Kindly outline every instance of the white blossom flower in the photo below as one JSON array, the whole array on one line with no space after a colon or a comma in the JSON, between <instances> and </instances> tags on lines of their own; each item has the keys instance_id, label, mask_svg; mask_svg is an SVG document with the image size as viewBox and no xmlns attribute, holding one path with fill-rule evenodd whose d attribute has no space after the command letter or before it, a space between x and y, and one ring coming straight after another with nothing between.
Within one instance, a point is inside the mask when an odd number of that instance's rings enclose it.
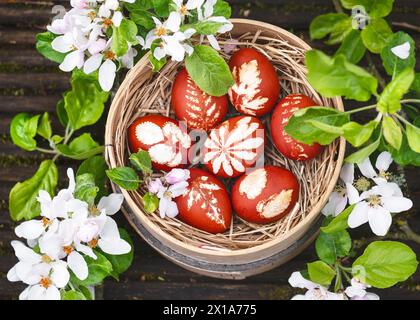
<instances>
[{"instance_id":1,"label":"white blossom flower","mask_svg":"<svg viewBox=\"0 0 420 320\"><path fill-rule=\"evenodd\" d=\"M89 45L89 41L87 37L78 29L74 29L74 30L65 34L54 39L51 44L53 49L61 53L68 53L59 67L62 71L69 72L76 68L81 68L84 63L85 51Z\"/></svg>"},{"instance_id":2,"label":"white blossom flower","mask_svg":"<svg viewBox=\"0 0 420 320\"><path fill-rule=\"evenodd\" d=\"M351 300L378 300L380 299L378 295L366 291L367 288L370 288L370 286L361 282L355 278L351 278L351 286L347 287L344 292Z\"/></svg>"},{"instance_id":3,"label":"white blossom flower","mask_svg":"<svg viewBox=\"0 0 420 320\"><path fill-rule=\"evenodd\" d=\"M12 246L19 261L16 265L9 270L7 277L9 281L21 281L30 286L23 291L19 298L22 300L60 300L60 294L59 289L65 287L70 279L70 275L67 269L67 264L60 260L54 260L50 257L46 255L42 255L35 252L31 249L27 247L21 241L12 241Z\"/></svg>"},{"instance_id":4,"label":"white blossom flower","mask_svg":"<svg viewBox=\"0 0 420 320\"><path fill-rule=\"evenodd\" d=\"M168 187L169 188L164 188L159 191L157 195L160 200L159 203L159 212L162 219L166 216L172 218L178 215L179 211L177 206L173 199L180 196L184 194L189 184L185 180L175 184Z\"/></svg>"},{"instance_id":5,"label":"white blossom flower","mask_svg":"<svg viewBox=\"0 0 420 320\"><path fill-rule=\"evenodd\" d=\"M161 60L167 56L171 57L173 61L177 61L180 62L184 60L186 54L191 55L194 51L193 47L184 41L191 38L194 34L196 32L195 29L188 29L184 32L178 31L171 35L167 36L162 36L162 40L159 46L154 50L153 55L157 60Z\"/></svg>"},{"instance_id":6,"label":"white blossom flower","mask_svg":"<svg viewBox=\"0 0 420 320\"><path fill-rule=\"evenodd\" d=\"M218 0L207 0L204 4L203 9L204 9L202 14L199 13L199 20L204 21L220 23L221 25L217 31L217 33L223 34L232 30L233 29L233 25L229 20L222 16L213 16L214 11L214 7ZM207 35L207 38L211 46L216 50L221 50L220 45L219 45L215 35ZM201 12L200 8L198 11Z\"/></svg>"},{"instance_id":7,"label":"white blossom flower","mask_svg":"<svg viewBox=\"0 0 420 320\"><path fill-rule=\"evenodd\" d=\"M180 15L182 18L188 15L189 15L189 11L200 8L203 4L205 0L188 0L186 4L184 4L184 0L173 0L174 8Z\"/></svg>"},{"instance_id":8,"label":"white blossom flower","mask_svg":"<svg viewBox=\"0 0 420 320\"><path fill-rule=\"evenodd\" d=\"M155 24L155 28L150 31L145 38L145 42L144 49L150 49L154 41L158 39L162 39L162 37L172 33L178 32L180 30L181 22L181 17L179 13L175 12L171 12L167 20L162 23L162 22L154 16L153 19Z\"/></svg>"},{"instance_id":9,"label":"white blossom flower","mask_svg":"<svg viewBox=\"0 0 420 320\"><path fill-rule=\"evenodd\" d=\"M387 233L392 222L392 217L391 213L399 213L410 209L413 204L411 200L395 193L395 189L390 183L382 183L379 185L375 186L370 190L363 192L360 196L360 201L355 206L348 219L348 224L352 229L368 222L373 232L374 233L379 236L383 236Z\"/></svg>"},{"instance_id":10,"label":"white blossom flower","mask_svg":"<svg viewBox=\"0 0 420 320\"><path fill-rule=\"evenodd\" d=\"M288 281L291 286L296 288L307 289L306 293L303 295L295 295L291 300L346 300L345 294L334 293L329 291L324 287L318 284L304 278L300 272L293 272L291 276Z\"/></svg>"},{"instance_id":11,"label":"white blossom flower","mask_svg":"<svg viewBox=\"0 0 420 320\"><path fill-rule=\"evenodd\" d=\"M358 165L359 169L364 176L371 179L375 181L376 184L386 183L390 178L390 173L387 171L392 163L393 162L391 154L385 151L378 155L375 165L379 172L374 169L369 158L367 158Z\"/></svg>"},{"instance_id":12,"label":"white blossom flower","mask_svg":"<svg viewBox=\"0 0 420 320\"><path fill-rule=\"evenodd\" d=\"M342 168L340 174L340 178L343 184L338 184L335 190L331 195L327 204L322 211L324 215L329 216L329 215L336 216L344 210L348 203L353 204L359 199L359 194L357 190L353 185L354 179L354 164L345 164Z\"/></svg>"},{"instance_id":13,"label":"white blossom flower","mask_svg":"<svg viewBox=\"0 0 420 320\"><path fill-rule=\"evenodd\" d=\"M408 41L400 45L391 48L391 51L394 55L403 60L407 59L410 55L410 51L411 47L410 43Z\"/></svg>"}]
</instances>

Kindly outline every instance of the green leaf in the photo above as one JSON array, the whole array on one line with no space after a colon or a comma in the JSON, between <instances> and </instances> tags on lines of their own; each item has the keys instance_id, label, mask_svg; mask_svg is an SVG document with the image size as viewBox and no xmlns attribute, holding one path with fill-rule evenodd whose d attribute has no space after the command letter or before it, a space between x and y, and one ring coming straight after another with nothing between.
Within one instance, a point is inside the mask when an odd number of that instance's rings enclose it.
<instances>
[{"instance_id":1,"label":"green leaf","mask_svg":"<svg viewBox=\"0 0 420 320\"><path fill-rule=\"evenodd\" d=\"M353 264L353 275L362 282L377 288L388 288L398 283L407 280L416 271L418 263L414 252L406 245L400 242L388 241L377 241L368 245L363 254Z\"/></svg>"},{"instance_id":2,"label":"green leaf","mask_svg":"<svg viewBox=\"0 0 420 320\"><path fill-rule=\"evenodd\" d=\"M51 160L44 160L37 171L34 176L23 182L18 182L12 189L9 196L9 210L11 217L15 222L24 219L29 220L39 215L40 213L40 207L37 198L40 190L46 190L51 196L54 193L58 179L58 171L55 163Z\"/></svg>"},{"instance_id":3,"label":"green leaf","mask_svg":"<svg viewBox=\"0 0 420 320\"><path fill-rule=\"evenodd\" d=\"M342 54L346 57L349 62L356 64L364 57L366 50L362 40L360 31L356 30L353 30L347 34L338 50L336 51L335 56Z\"/></svg>"},{"instance_id":4,"label":"green leaf","mask_svg":"<svg viewBox=\"0 0 420 320\"><path fill-rule=\"evenodd\" d=\"M399 150L401 146L402 140L402 133L401 129L391 116L384 116L382 123L383 133L383 135L385 139L391 146L397 150Z\"/></svg>"},{"instance_id":5,"label":"green leaf","mask_svg":"<svg viewBox=\"0 0 420 320\"><path fill-rule=\"evenodd\" d=\"M95 199L99 190L95 183L95 178L93 174L87 173L83 173L85 174L77 175L76 178L76 186L74 195L76 199L78 199L85 202L89 204L89 207L93 206L95 202Z\"/></svg>"},{"instance_id":6,"label":"green leaf","mask_svg":"<svg viewBox=\"0 0 420 320\"><path fill-rule=\"evenodd\" d=\"M78 291L73 290L69 290L61 293L61 299L64 300L87 300L84 294Z\"/></svg>"},{"instance_id":7,"label":"green leaf","mask_svg":"<svg viewBox=\"0 0 420 320\"><path fill-rule=\"evenodd\" d=\"M172 2L171 0L152 0L153 5L155 12L159 17L163 17L164 18L169 16L170 8L170 6Z\"/></svg>"},{"instance_id":8,"label":"green leaf","mask_svg":"<svg viewBox=\"0 0 420 320\"><path fill-rule=\"evenodd\" d=\"M88 275L87 279L83 280L78 279L74 274L71 274L71 281L78 285L88 286L92 286L100 284L106 277L112 275L112 265L110 261L102 254L98 250L94 250L95 255L98 256L96 260L88 256L83 256L88 266Z\"/></svg>"},{"instance_id":9,"label":"green leaf","mask_svg":"<svg viewBox=\"0 0 420 320\"><path fill-rule=\"evenodd\" d=\"M60 122L63 127L67 127L67 125L69 121L67 113L65 107L64 99L60 99L57 104L56 107L56 113Z\"/></svg>"},{"instance_id":10,"label":"green leaf","mask_svg":"<svg viewBox=\"0 0 420 320\"><path fill-rule=\"evenodd\" d=\"M88 288L84 286L80 286L82 285L78 286L78 288L80 291L84 296L86 300L93 300L92 294Z\"/></svg>"},{"instance_id":11,"label":"green leaf","mask_svg":"<svg viewBox=\"0 0 420 320\"><path fill-rule=\"evenodd\" d=\"M404 135L403 138L401 146L399 150L396 150L387 144L384 149L390 152L394 161L400 165L403 166L411 165L416 166L420 166L420 153L413 151L410 147L408 143L406 135Z\"/></svg>"},{"instance_id":12,"label":"green leaf","mask_svg":"<svg viewBox=\"0 0 420 320\"><path fill-rule=\"evenodd\" d=\"M323 131L309 122L315 120L317 124L320 122L332 126L339 127L348 122L350 117L346 114L332 108L322 107L308 107L300 110L294 113L294 114L290 119L285 129L287 133L295 139L303 143L310 145L316 142L325 145L329 144L337 138L339 134Z\"/></svg>"},{"instance_id":13,"label":"green leaf","mask_svg":"<svg viewBox=\"0 0 420 320\"><path fill-rule=\"evenodd\" d=\"M159 205L159 198L155 195L149 192L144 195L143 200L144 209L149 213L153 213L158 209Z\"/></svg>"},{"instance_id":14,"label":"green leaf","mask_svg":"<svg viewBox=\"0 0 420 320\"><path fill-rule=\"evenodd\" d=\"M391 37L386 45L381 52L381 57L383 65L386 71L390 76L394 76L401 72L407 68L414 69L416 61L415 52L415 43L411 36L404 32L401 31L396 33ZM405 59L400 58L391 51L393 48L407 43L408 42L410 46L409 52L409 56Z\"/></svg>"},{"instance_id":15,"label":"green leaf","mask_svg":"<svg viewBox=\"0 0 420 320\"><path fill-rule=\"evenodd\" d=\"M317 50L311 50L306 53L306 64L308 68L308 79L312 86L323 96L328 97L343 96L348 99L353 99L359 101L368 101L372 94L376 93L378 83L377 79L363 69L347 61L344 55L339 55L332 58Z\"/></svg>"},{"instance_id":16,"label":"green leaf","mask_svg":"<svg viewBox=\"0 0 420 320\"><path fill-rule=\"evenodd\" d=\"M128 19L123 19L121 22L119 29L121 34L123 35L126 40L127 41L131 43L137 43L137 39L136 38L138 30L137 29L136 23Z\"/></svg>"},{"instance_id":17,"label":"green leaf","mask_svg":"<svg viewBox=\"0 0 420 320\"><path fill-rule=\"evenodd\" d=\"M133 247L134 249L133 241L125 229L119 228L120 237L126 241L130 244L132 249L129 253L120 255L112 255L105 253L101 251L102 254L108 259L112 266L112 270L111 275L117 280L119 279L119 275L125 272L131 265L133 260L134 254Z\"/></svg>"},{"instance_id":18,"label":"green leaf","mask_svg":"<svg viewBox=\"0 0 420 320\"><path fill-rule=\"evenodd\" d=\"M42 116L39 124L37 129L37 133L45 139L48 140L51 138L52 134L51 121L50 123L49 115L46 111Z\"/></svg>"},{"instance_id":19,"label":"green leaf","mask_svg":"<svg viewBox=\"0 0 420 320\"><path fill-rule=\"evenodd\" d=\"M218 16L222 16L226 18L226 19L230 19L232 15L232 11L231 7L227 1L221 0L217 0L217 1L213 8L213 15L214 17Z\"/></svg>"},{"instance_id":20,"label":"green leaf","mask_svg":"<svg viewBox=\"0 0 420 320\"><path fill-rule=\"evenodd\" d=\"M54 145L56 145L60 143L64 140L64 137L57 135L53 135L50 140Z\"/></svg>"},{"instance_id":21,"label":"green leaf","mask_svg":"<svg viewBox=\"0 0 420 320\"><path fill-rule=\"evenodd\" d=\"M69 145L56 145L57 149L65 156L77 160L82 160L87 159L93 156L101 153L104 151L104 147L99 145L96 141L95 142L89 133L85 133L71 141Z\"/></svg>"},{"instance_id":22,"label":"green leaf","mask_svg":"<svg viewBox=\"0 0 420 320\"><path fill-rule=\"evenodd\" d=\"M31 151L35 150L37 146L37 142L34 138L36 135L38 126L38 122L40 117L39 115L33 116L26 113L19 113L12 119L10 127L10 133L13 143L19 147L25 150Z\"/></svg>"},{"instance_id":23,"label":"green leaf","mask_svg":"<svg viewBox=\"0 0 420 320\"><path fill-rule=\"evenodd\" d=\"M387 21L381 18L377 19L373 19L361 32L361 35L363 42L367 49L373 53L378 54L384 49L393 34L391 29Z\"/></svg>"},{"instance_id":24,"label":"green leaf","mask_svg":"<svg viewBox=\"0 0 420 320\"><path fill-rule=\"evenodd\" d=\"M371 1L367 1L368 6L366 8L369 13L370 17L375 18L380 18L388 16L391 13L393 5L394 0L369 0Z\"/></svg>"},{"instance_id":25,"label":"green leaf","mask_svg":"<svg viewBox=\"0 0 420 320\"><path fill-rule=\"evenodd\" d=\"M329 224L326 226L321 227L321 231L324 233L329 234L333 234L347 229L348 227L348 218L355 206L356 205L351 205L331 220Z\"/></svg>"},{"instance_id":26,"label":"green leaf","mask_svg":"<svg viewBox=\"0 0 420 320\"><path fill-rule=\"evenodd\" d=\"M139 186L140 181L135 170L129 167L119 167L109 170L107 170L106 173L109 179L120 187L126 190L137 190Z\"/></svg>"},{"instance_id":27,"label":"green leaf","mask_svg":"<svg viewBox=\"0 0 420 320\"><path fill-rule=\"evenodd\" d=\"M225 24L223 23L212 21L199 21L190 24L186 24L182 26L181 30L184 31L191 28L195 29L196 33L194 34L203 35L212 35L217 33L220 28Z\"/></svg>"},{"instance_id":28,"label":"green leaf","mask_svg":"<svg viewBox=\"0 0 420 320\"><path fill-rule=\"evenodd\" d=\"M335 276L335 272L329 265L322 261L314 261L316 262L309 263L307 264L310 280L321 285L326 286L330 286L331 282Z\"/></svg>"},{"instance_id":29,"label":"green leaf","mask_svg":"<svg viewBox=\"0 0 420 320\"><path fill-rule=\"evenodd\" d=\"M101 90L96 80L94 80L77 75L75 75L71 81L72 89L65 94L64 99L64 108L68 116L69 122L73 130L77 130L83 127L91 125L97 122L100 118L104 110L104 105L110 94Z\"/></svg>"},{"instance_id":30,"label":"green leaf","mask_svg":"<svg viewBox=\"0 0 420 320\"><path fill-rule=\"evenodd\" d=\"M111 50L117 57L121 57L127 52L129 47L126 39L122 33L120 28L118 27L112 26L112 41Z\"/></svg>"},{"instance_id":31,"label":"green leaf","mask_svg":"<svg viewBox=\"0 0 420 320\"><path fill-rule=\"evenodd\" d=\"M123 3L124 5L127 9L129 11L138 10L136 9L148 10L153 8L153 1L151 0L137 0L132 3L124 2Z\"/></svg>"},{"instance_id":32,"label":"green leaf","mask_svg":"<svg viewBox=\"0 0 420 320\"><path fill-rule=\"evenodd\" d=\"M381 138L381 137L382 136L378 137L376 141L350 155L345 158L345 161L349 163L354 163L359 164L372 154L379 146Z\"/></svg>"},{"instance_id":33,"label":"green leaf","mask_svg":"<svg viewBox=\"0 0 420 320\"><path fill-rule=\"evenodd\" d=\"M321 232L316 241L315 245L317 254L320 259L325 262L329 264L334 264L338 258L345 257L348 255L351 248L352 242L350 236L346 230L332 233L327 233Z\"/></svg>"},{"instance_id":34,"label":"green leaf","mask_svg":"<svg viewBox=\"0 0 420 320\"><path fill-rule=\"evenodd\" d=\"M85 160L79 167L77 171L77 176L82 174L89 173L93 175L95 179L95 185L99 188L98 195L98 199L106 195L106 191L105 184L106 175L105 170L106 172L107 166L105 160L102 156L94 156Z\"/></svg>"},{"instance_id":35,"label":"green leaf","mask_svg":"<svg viewBox=\"0 0 420 320\"><path fill-rule=\"evenodd\" d=\"M365 7L366 8L368 8L368 5L371 0L341 0L341 5L346 9L347 9L351 10L354 6L361 5Z\"/></svg>"},{"instance_id":36,"label":"green leaf","mask_svg":"<svg viewBox=\"0 0 420 320\"><path fill-rule=\"evenodd\" d=\"M310 124L319 129L327 133L330 133L336 135L334 136L339 136L343 134L344 132L342 128L340 127L330 125L315 119L309 119L311 120L306 120L305 122Z\"/></svg>"},{"instance_id":37,"label":"green leaf","mask_svg":"<svg viewBox=\"0 0 420 320\"><path fill-rule=\"evenodd\" d=\"M130 161L133 166L144 174L150 174L153 172L152 167L152 161L150 156L148 152L146 151L140 150L140 151L130 156Z\"/></svg>"},{"instance_id":38,"label":"green leaf","mask_svg":"<svg viewBox=\"0 0 420 320\"><path fill-rule=\"evenodd\" d=\"M406 131L408 143L411 149L416 152L419 153L420 153L420 128L411 124L407 124L406 127Z\"/></svg>"},{"instance_id":39,"label":"green leaf","mask_svg":"<svg viewBox=\"0 0 420 320\"><path fill-rule=\"evenodd\" d=\"M135 9L131 11L130 12L130 19L136 24L143 27L147 30L152 30L155 26L155 24L152 17L153 17L151 13L146 10L142 9Z\"/></svg>"},{"instance_id":40,"label":"green leaf","mask_svg":"<svg viewBox=\"0 0 420 320\"><path fill-rule=\"evenodd\" d=\"M343 135L346 140L355 147L358 148L369 140L378 124L377 121L372 120L366 124L362 125L356 122L349 122L345 124L342 128L344 132Z\"/></svg>"},{"instance_id":41,"label":"green leaf","mask_svg":"<svg viewBox=\"0 0 420 320\"><path fill-rule=\"evenodd\" d=\"M64 59L67 54L68 53L61 53L54 50L51 45L52 41L56 38L56 35L48 31L46 32L37 34L36 37L36 48L38 52L46 58L52 61L57 63L61 63Z\"/></svg>"},{"instance_id":42,"label":"green leaf","mask_svg":"<svg viewBox=\"0 0 420 320\"><path fill-rule=\"evenodd\" d=\"M340 43L352 29L352 22L351 18L347 15L343 13L329 13L327 14L319 15L311 22L309 30L311 39L321 39L325 37L329 34L330 36L327 42L329 44L333 44Z\"/></svg>"},{"instance_id":43,"label":"green leaf","mask_svg":"<svg viewBox=\"0 0 420 320\"><path fill-rule=\"evenodd\" d=\"M381 94L378 103L378 111L379 111L385 114L387 113L392 114L400 110L401 106L400 101L404 95L408 92L411 85L414 79L414 73L413 69L407 68L397 75L385 88Z\"/></svg>"},{"instance_id":44,"label":"green leaf","mask_svg":"<svg viewBox=\"0 0 420 320\"><path fill-rule=\"evenodd\" d=\"M234 80L229 68L229 67L223 58L211 47L203 45L199 45L194 47L194 52L192 55L187 57L185 61L187 70L192 79L200 89L210 95L219 97L227 94L230 87L234 84Z\"/></svg>"}]
</instances>

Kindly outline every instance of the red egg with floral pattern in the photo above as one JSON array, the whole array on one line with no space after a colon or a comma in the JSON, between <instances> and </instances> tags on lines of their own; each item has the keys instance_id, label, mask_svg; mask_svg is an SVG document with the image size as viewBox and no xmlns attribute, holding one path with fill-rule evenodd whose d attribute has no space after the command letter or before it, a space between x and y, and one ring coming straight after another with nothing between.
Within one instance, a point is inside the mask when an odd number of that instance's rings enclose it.
<instances>
[{"instance_id":1,"label":"red egg with floral pattern","mask_svg":"<svg viewBox=\"0 0 420 320\"><path fill-rule=\"evenodd\" d=\"M193 81L184 67L177 75L172 88L172 93L171 104L177 118L181 121L185 121L189 129L199 129L207 131L220 123L226 115L228 108L228 99L227 95L219 97L211 96L201 90Z\"/></svg>"},{"instance_id":2,"label":"red egg with floral pattern","mask_svg":"<svg viewBox=\"0 0 420 320\"><path fill-rule=\"evenodd\" d=\"M268 113L272 110L279 98L280 94L280 84L278 75L274 67L266 56L254 49L250 48L244 48L236 52L230 59L229 65L236 83L230 88L229 93L230 100L234 107L240 112L247 115L258 116L262 116Z\"/></svg>"},{"instance_id":3,"label":"red egg with floral pattern","mask_svg":"<svg viewBox=\"0 0 420 320\"><path fill-rule=\"evenodd\" d=\"M305 95L301 94L291 94L282 99L273 112L271 120L271 133L274 144L279 151L286 157L293 160L303 161L312 159L318 156L324 149L324 147L316 143L309 145L304 144L297 141L287 134L284 128L288 123L294 112L303 108L317 105L312 99Z\"/></svg>"},{"instance_id":4,"label":"red egg with floral pattern","mask_svg":"<svg viewBox=\"0 0 420 320\"><path fill-rule=\"evenodd\" d=\"M131 152L135 153L142 150L148 151L152 160L153 168L157 170L169 171L174 168L185 167L188 163L188 150L191 146L192 142L190 137L187 132L176 120L160 115L149 115L139 118L128 128L128 141Z\"/></svg>"},{"instance_id":5,"label":"red egg with floral pattern","mask_svg":"<svg viewBox=\"0 0 420 320\"><path fill-rule=\"evenodd\" d=\"M233 178L245 173L247 169L252 168L260 160L264 153L265 139L265 132L263 123L257 118L250 116L239 116L227 120L215 128L211 130L204 144L204 163L209 171L220 177L227 178Z\"/></svg>"},{"instance_id":6,"label":"red egg with floral pattern","mask_svg":"<svg viewBox=\"0 0 420 320\"><path fill-rule=\"evenodd\" d=\"M188 224L198 229L215 234L224 232L230 227L232 216L232 210L229 196L222 182L209 172L195 168L189 169L190 173L189 185L185 193L181 196L175 199L179 211L178 218Z\"/></svg>"},{"instance_id":7,"label":"red egg with floral pattern","mask_svg":"<svg viewBox=\"0 0 420 320\"><path fill-rule=\"evenodd\" d=\"M288 214L295 206L299 197L299 184L297 179L293 173L286 169L275 166L267 166L265 167L256 169L240 177L235 183L232 189L232 202L233 208L236 214L243 219L251 223L264 224L274 222L279 220Z\"/></svg>"}]
</instances>

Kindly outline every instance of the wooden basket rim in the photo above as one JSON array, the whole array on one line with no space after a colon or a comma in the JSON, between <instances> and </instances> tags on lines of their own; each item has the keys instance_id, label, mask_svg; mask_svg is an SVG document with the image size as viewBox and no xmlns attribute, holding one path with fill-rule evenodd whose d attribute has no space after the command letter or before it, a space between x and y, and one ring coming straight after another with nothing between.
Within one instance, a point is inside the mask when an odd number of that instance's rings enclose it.
<instances>
[{"instance_id":1,"label":"wooden basket rim","mask_svg":"<svg viewBox=\"0 0 420 320\"><path fill-rule=\"evenodd\" d=\"M156 235L170 243L187 250L203 255L207 255L223 257L242 256L270 248L298 233L309 224L320 214L336 184L339 176L344 159L346 143L344 138L339 138L338 151L336 165L330 182L327 189L322 196L319 201L306 216L295 226L286 233L277 238L262 244L249 248L234 250L228 250L220 251L200 248L181 241L173 237L162 230L157 226L149 222L144 211L142 216L135 211L141 211L137 206L127 191L120 189L111 183L113 189L121 191L127 204L132 210L143 225L149 229L151 233ZM115 104L125 92L128 83L127 76L120 86L114 98L110 107L105 129L105 157L109 167L112 168L116 167L116 162L113 145L113 120L116 115L116 109ZM274 33L284 35L291 39L305 50L310 50L311 48L307 43L295 35L279 27L268 23L247 19L232 19L230 20L235 26L243 24L254 26ZM148 65L149 52L139 60L130 72L131 73L143 68ZM336 108L341 111L345 111L341 97L336 97L332 99ZM130 223L133 224L126 216Z\"/></svg>"}]
</instances>

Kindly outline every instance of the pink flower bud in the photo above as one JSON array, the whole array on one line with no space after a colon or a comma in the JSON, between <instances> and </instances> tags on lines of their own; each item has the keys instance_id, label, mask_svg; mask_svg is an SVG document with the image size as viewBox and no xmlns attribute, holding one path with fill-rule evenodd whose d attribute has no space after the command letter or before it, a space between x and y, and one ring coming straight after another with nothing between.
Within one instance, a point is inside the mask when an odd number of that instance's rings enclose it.
<instances>
[{"instance_id":1,"label":"pink flower bud","mask_svg":"<svg viewBox=\"0 0 420 320\"><path fill-rule=\"evenodd\" d=\"M166 182L170 184L175 184L180 182L187 181L190 177L190 172L189 170L179 169L172 169L165 177Z\"/></svg>"}]
</instances>

